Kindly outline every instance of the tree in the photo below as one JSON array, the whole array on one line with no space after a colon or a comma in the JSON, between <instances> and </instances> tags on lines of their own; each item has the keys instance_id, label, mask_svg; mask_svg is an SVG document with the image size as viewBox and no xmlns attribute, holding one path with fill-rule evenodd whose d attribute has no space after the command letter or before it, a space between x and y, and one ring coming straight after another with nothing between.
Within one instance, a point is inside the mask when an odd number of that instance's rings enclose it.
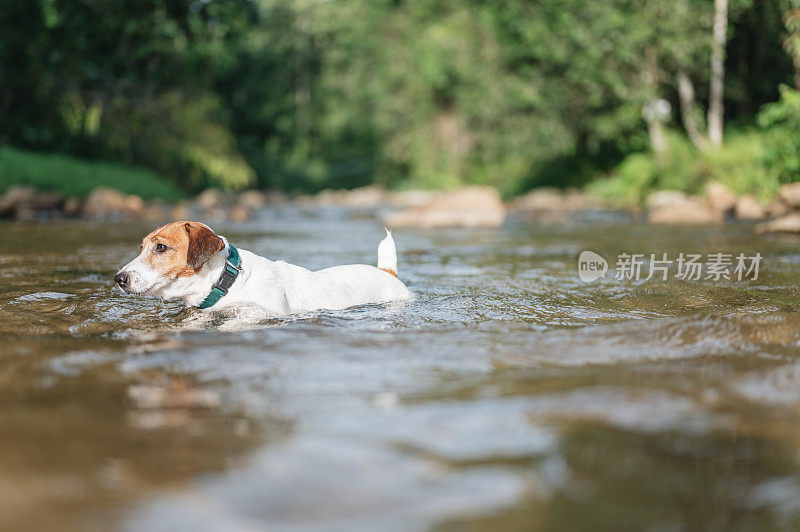
<instances>
[{"instance_id":1,"label":"tree","mask_svg":"<svg viewBox=\"0 0 800 532\"><path fill-rule=\"evenodd\" d=\"M724 102L724 67L725 51L727 40L728 12L728 0L714 0L714 13L713 36L711 56L711 76L708 115L708 133L710 144L717 147L722 144L723 134Z\"/></svg>"}]
</instances>

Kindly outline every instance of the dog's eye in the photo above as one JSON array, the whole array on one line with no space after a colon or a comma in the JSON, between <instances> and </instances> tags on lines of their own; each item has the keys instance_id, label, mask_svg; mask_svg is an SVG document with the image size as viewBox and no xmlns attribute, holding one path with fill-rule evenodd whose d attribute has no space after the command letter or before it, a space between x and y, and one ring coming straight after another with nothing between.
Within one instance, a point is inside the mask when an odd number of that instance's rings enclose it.
<instances>
[{"instance_id":1,"label":"dog's eye","mask_svg":"<svg viewBox=\"0 0 800 532\"><path fill-rule=\"evenodd\" d=\"M158 253L163 253L168 248L163 244L160 243L155 246L155 252Z\"/></svg>"}]
</instances>

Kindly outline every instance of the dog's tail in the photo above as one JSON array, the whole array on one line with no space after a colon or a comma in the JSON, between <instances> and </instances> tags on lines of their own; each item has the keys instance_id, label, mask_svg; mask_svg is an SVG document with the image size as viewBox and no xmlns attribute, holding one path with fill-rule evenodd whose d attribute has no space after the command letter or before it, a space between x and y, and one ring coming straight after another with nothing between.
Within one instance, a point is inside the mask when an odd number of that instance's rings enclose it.
<instances>
[{"instance_id":1,"label":"dog's tail","mask_svg":"<svg viewBox=\"0 0 800 532\"><path fill-rule=\"evenodd\" d=\"M397 256L395 243L389 230L385 228L387 236L379 243L378 250L378 258L377 267L397 277L398 276L397 263Z\"/></svg>"}]
</instances>

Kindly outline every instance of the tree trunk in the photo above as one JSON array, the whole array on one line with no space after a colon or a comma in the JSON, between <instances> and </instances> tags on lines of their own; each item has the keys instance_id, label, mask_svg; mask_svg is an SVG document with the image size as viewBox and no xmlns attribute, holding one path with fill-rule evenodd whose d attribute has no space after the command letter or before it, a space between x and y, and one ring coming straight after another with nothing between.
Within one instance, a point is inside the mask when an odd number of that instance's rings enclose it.
<instances>
[{"instance_id":1,"label":"tree trunk","mask_svg":"<svg viewBox=\"0 0 800 532\"><path fill-rule=\"evenodd\" d=\"M711 75L708 114L708 131L710 143L714 146L721 146L723 136L723 122L724 108L723 104L724 90L724 68L725 50L727 38L728 0L714 0L715 11L713 25L713 38L711 56Z\"/></svg>"},{"instance_id":2,"label":"tree trunk","mask_svg":"<svg viewBox=\"0 0 800 532\"><path fill-rule=\"evenodd\" d=\"M659 157L663 156L667 151L668 145L663 130L662 122L658 118L646 115L645 120L648 128L648 132L652 149L656 156Z\"/></svg>"},{"instance_id":3,"label":"tree trunk","mask_svg":"<svg viewBox=\"0 0 800 532\"><path fill-rule=\"evenodd\" d=\"M679 71L677 77L678 91L681 109L681 119L685 129L689 138L696 148L703 150L707 148L708 142L706 138L701 132L696 123L694 114L695 98L695 94L693 85L690 79L685 72Z\"/></svg>"}]
</instances>

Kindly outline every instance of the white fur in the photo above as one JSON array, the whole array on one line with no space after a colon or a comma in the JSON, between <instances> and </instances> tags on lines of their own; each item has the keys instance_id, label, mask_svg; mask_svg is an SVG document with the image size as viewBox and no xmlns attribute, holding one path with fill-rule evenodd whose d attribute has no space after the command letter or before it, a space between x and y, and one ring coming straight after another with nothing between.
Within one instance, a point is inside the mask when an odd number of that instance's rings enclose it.
<instances>
[{"instance_id":1,"label":"white fur","mask_svg":"<svg viewBox=\"0 0 800 532\"><path fill-rule=\"evenodd\" d=\"M215 311L238 306L259 306L273 317L322 309L337 310L359 305L409 299L413 296L397 277L372 265L358 264L338 266L315 271L280 261L272 261L246 250L237 248L241 257L241 271L226 295L206 311ZM166 299L180 298L189 306L199 306L219 278L228 255L228 241L223 237L226 248L211 257L194 276L169 279L155 272L143 258L144 253L119 270L128 274L130 281L129 292L152 294ZM387 229L387 236L379 245L379 266L396 271L397 261L394 241Z\"/></svg>"},{"instance_id":2,"label":"white fur","mask_svg":"<svg viewBox=\"0 0 800 532\"><path fill-rule=\"evenodd\" d=\"M396 276L398 272L397 267L397 262L396 247L390 231L386 228L384 228L387 236L379 243L378 250L378 255L377 268L391 272Z\"/></svg>"}]
</instances>

